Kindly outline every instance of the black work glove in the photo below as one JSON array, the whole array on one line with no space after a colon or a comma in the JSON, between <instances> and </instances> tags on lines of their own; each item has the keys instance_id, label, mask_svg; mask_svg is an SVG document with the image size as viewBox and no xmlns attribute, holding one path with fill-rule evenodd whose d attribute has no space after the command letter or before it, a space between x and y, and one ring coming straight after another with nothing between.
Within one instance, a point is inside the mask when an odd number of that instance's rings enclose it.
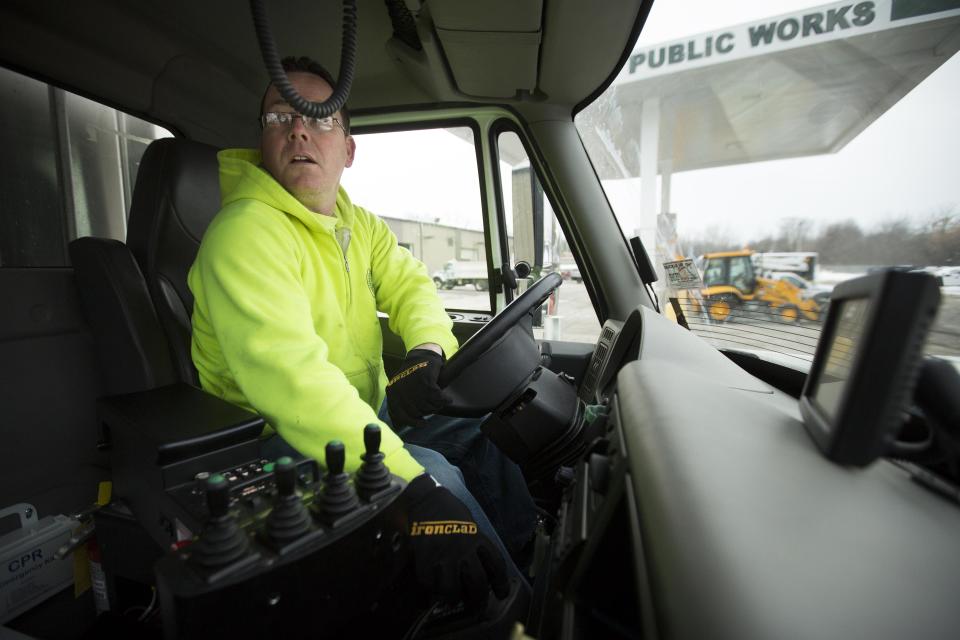
<instances>
[{"instance_id":1,"label":"black work glove","mask_svg":"<svg viewBox=\"0 0 960 640\"><path fill-rule=\"evenodd\" d=\"M405 426L424 426L423 416L435 413L448 404L448 400L438 385L438 379L444 360L443 356L432 351L424 349L412 349L407 355L399 373L392 377L387 386L386 392L389 412L394 427L399 428Z\"/></svg>"},{"instance_id":2,"label":"black work glove","mask_svg":"<svg viewBox=\"0 0 960 640\"><path fill-rule=\"evenodd\" d=\"M443 603L452 604L462 601L468 609L474 611L484 608L490 589L501 600L510 594L505 562L500 552L484 534L480 533L468 508L446 488L439 486L431 476L425 474L413 479L400 498L405 500L410 521L410 537L418 581Z\"/></svg>"}]
</instances>

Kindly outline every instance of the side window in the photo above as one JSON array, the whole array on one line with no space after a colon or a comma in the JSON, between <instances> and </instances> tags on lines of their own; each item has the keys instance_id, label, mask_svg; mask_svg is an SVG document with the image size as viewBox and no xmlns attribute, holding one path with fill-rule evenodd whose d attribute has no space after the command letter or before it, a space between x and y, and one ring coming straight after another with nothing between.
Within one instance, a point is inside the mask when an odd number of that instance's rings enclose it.
<instances>
[{"instance_id":1,"label":"side window","mask_svg":"<svg viewBox=\"0 0 960 640\"><path fill-rule=\"evenodd\" d=\"M437 286L446 308L489 312L491 308L483 224L483 213L474 133L469 127L355 134L356 151L354 164L343 173L341 183L354 203L367 209L384 220L396 235L399 243L424 263Z\"/></svg>"},{"instance_id":2,"label":"side window","mask_svg":"<svg viewBox=\"0 0 960 640\"><path fill-rule=\"evenodd\" d=\"M721 284L727 280L726 276L724 274L724 268L726 263L722 261L712 261L709 265L705 271L704 270L703 279L704 285L708 287Z\"/></svg>"},{"instance_id":3,"label":"side window","mask_svg":"<svg viewBox=\"0 0 960 640\"><path fill-rule=\"evenodd\" d=\"M0 218L0 266L65 266L68 262L66 246L73 238L90 235L125 239L127 213L140 159L147 145L154 139L171 136L169 131L124 113L5 69L0 69L0 91L6 97L0 107L3 122L17 124L0 128L0 136L5 152L0 155L0 198L3 214Z\"/></svg>"},{"instance_id":4,"label":"side window","mask_svg":"<svg viewBox=\"0 0 960 640\"><path fill-rule=\"evenodd\" d=\"M124 239L126 235L126 221L130 206L140 160L150 142L156 139L171 136L169 130L79 96L63 92L69 172L71 177L73 215L77 238L89 235Z\"/></svg>"},{"instance_id":5,"label":"side window","mask_svg":"<svg viewBox=\"0 0 960 640\"><path fill-rule=\"evenodd\" d=\"M736 288L744 292L748 292L752 290L750 279L752 273L748 256L732 259L730 263L730 281Z\"/></svg>"},{"instance_id":6,"label":"side window","mask_svg":"<svg viewBox=\"0 0 960 640\"><path fill-rule=\"evenodd\" d=\"M593 343L597 341L601 328L577 263L549 201L546 197L519 136L514 131L504 131L497 136L502 202L504 206L511 264L526 260L532 267L530 282L550 272L559 272L563 278L563 283L542 308L540 326L535 330L537 337L545 339Z\"/></svg>"},{"instance_id":7,"label":"side window","mask_svg":"<svg viewBox=\"0 0 960 640\"><path fill-rule=\"evenodd\" d=\"M0 218L0 266L58 266L66 263L64 228L65 220L61 197L61 184L58 163L58 139L48 87L44 84L0 68L0 91L6 98L0 102L0 119L4 124L0 129L0 143L5 151L0 156L0 200L2 207Z\"/></svg>"}]
</instances>

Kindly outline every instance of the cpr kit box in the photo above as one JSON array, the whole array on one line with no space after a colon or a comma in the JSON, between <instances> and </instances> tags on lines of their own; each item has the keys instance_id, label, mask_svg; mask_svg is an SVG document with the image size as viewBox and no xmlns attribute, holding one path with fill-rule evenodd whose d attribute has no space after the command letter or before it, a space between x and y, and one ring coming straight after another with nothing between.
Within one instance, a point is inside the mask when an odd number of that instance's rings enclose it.
<instances>
[{"instance_id":1,"label":"cpr kit box","mask_svg":"<svg viewBox=\"0 0 960 640\"><path fill-rule=\"evenodd\" d=\"M0 624L7 622L73 583L73 564L71 556L58 560L54 556L56 551L68 541L77 526L76 522L63 515L49 516L39 518L36 510L31 504L20 503L0 510L0 518L19 516L19 528L0 537Z\"/></svg>"}]
</instances>

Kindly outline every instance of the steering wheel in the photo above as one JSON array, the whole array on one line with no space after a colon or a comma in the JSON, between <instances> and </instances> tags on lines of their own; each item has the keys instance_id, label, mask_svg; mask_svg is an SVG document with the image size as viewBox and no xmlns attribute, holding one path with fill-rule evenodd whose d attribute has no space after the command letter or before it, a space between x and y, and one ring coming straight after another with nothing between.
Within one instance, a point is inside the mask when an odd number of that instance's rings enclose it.
<instances>
[{"instance_id":1,"label":"steering wheel","mask_svg":"<svg viewBox=\"0 0 960 640\"><path fill-rule=\"evenodd\" d=\"M497 407L501 401L533 372L539 364L539 350L532 333L532 312L547 300L551 293L563 283L562 277L556 273L550 273L535 282L469 339L458 350L444 365L439 376L438 385L445 390L451 403L442 410L445 415L460 416L481 416Z\"/></svg>"}]
</instances>

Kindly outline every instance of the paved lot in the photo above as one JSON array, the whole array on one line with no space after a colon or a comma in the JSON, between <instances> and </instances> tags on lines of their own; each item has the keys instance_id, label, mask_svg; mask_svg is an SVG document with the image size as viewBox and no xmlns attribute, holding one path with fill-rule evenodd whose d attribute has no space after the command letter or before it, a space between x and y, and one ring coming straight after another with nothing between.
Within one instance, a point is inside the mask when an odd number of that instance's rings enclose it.
<instances>
[{"instance_id":1,"label":"paved lot","mask_svg":"<svg viewBox=\"0 0 960 640\"><path fill-rule=\"evenodd\" d=\"M693 314L688 320L692 330L717 346L731 348L763 349L779 353L799 361L812 360L821 327L820 322L802 321L792 324L771 320L759 312L735 314L728 322L717 323ZM924 353L931 355L943 355L960 357L960 295L943 295L937 317L929 334Z\"/></svg>"},{"instance_id":2,"label":"paved lot","mask_svg":"<svg viewBox=\"0 0 960 640\"><path fill-rule=\"evenodd\" d=\"M712 323L696 318L691 319L692 330L717 346L731 348L763 349L779 353L798 362L809 361L812 357L820 329L819 323L806 321L791 325L769 320L758 314L746 312L723 323ZM558 302L553 307L555 315L559 317L559 336L551 335L555 339L595 343L601 329L584 285L566 280L558 290ZM943 290L939 315L929 336L926 353L960 357L960 295L952 287ZM455 309L490 311L489 293L477 291L469 286L439 292L448 308ZM536 330L537 337L544 337L545 329Z\"/></svg>"},{"instance_id":3,"label":"paved lot","mask_svg":"<svg viewBox=\"0 0 960 640\"><path fill-rule=\"evenodd\" d=\"M600 325L584 285L567 280L557 289L557 301L551 306L555 316L559 316L559 321L552 321L554 326L559 322L559 336L551 335L551 339L595 343L600 333ZM447 308L461 310L482 310L488 313L490 308L489 292L485 291L481 292L474 290L472 286L465 286L439 292ZM538 338L544 337L544 328L534 331Z\"/></svg>"}]
</instances>

